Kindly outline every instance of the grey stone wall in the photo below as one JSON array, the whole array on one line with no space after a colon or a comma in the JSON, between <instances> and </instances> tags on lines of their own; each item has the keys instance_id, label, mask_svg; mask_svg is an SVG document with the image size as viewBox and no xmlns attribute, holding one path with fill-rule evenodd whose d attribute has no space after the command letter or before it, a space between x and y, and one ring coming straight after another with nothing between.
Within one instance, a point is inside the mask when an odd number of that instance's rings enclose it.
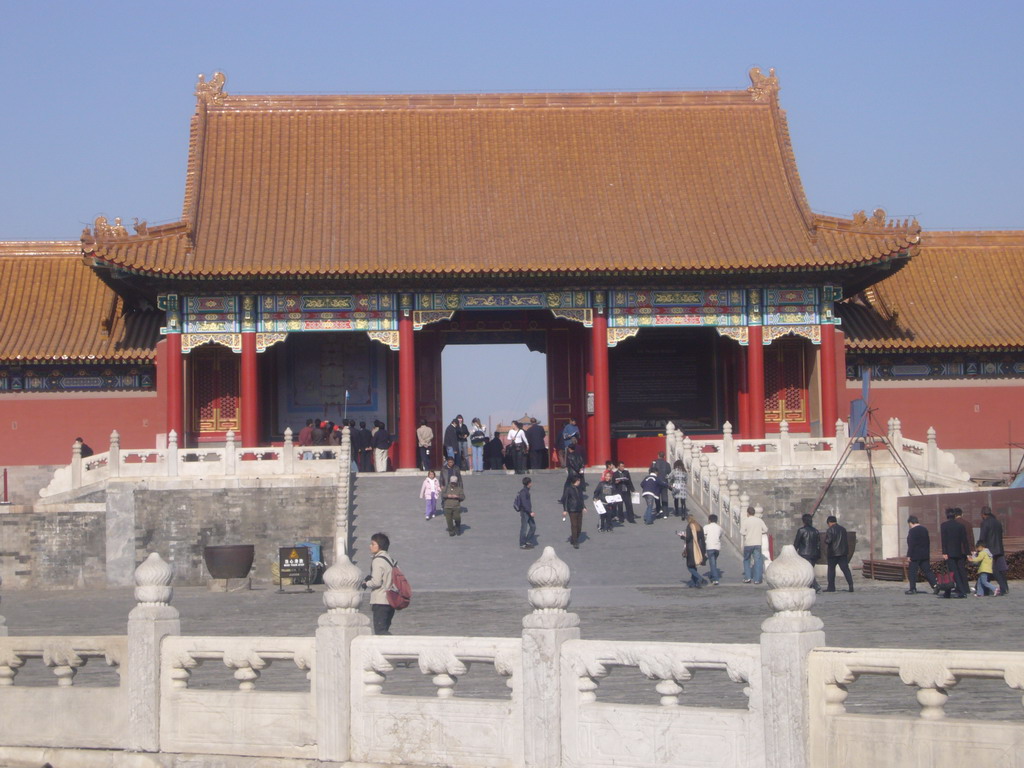
<instances>
[{"instance_id":1,"label":"grey stone wall","mask_svg":"<svg viewBox=\"0 0 1024 768\"><path fill-rule=\"evenodd\" d=\"M39 500L39 491L48 485L58 466L44 465L37 466L14 466L8 467L8 496L11 503L17 505L30 505Z\"/></svg>"},{"instance_id":2,"label":"grey stone wall","mask_svg":"<svg viewBox=\"0 0 1024 768\"><path fill-rule=\"evenodd\" d=\"M203 560L203 550L206 545L255 544L254 577L268 581L271 577L271 564L277 561L279 547L290 546L305 540L322 544L324 560L333 563L333 544L335 529L335 486L320 487L198 489L186 490L134 490L136 562L152 551L159 552L174 568L174 583L180 585L203 585L208 575Z\"/></svg>"},{"instance_id":3,"label":"grey stone wall","mask_svg":"<svg viewBox=\"0 0 1024 768\"><path fill-rule=\"evenodd\" d=\"M5 588L104 588L106 584L105 553L105 514L101 511L61 511L46 514L26 513L0 515L0 573Z\"/></svg>"},{"instance_id":4,"label":"grey stone wall","mask_svg":"<svg viewBox=\"0 0 1024 768\"><path fill-rule=\"evenodd\" d=\"M744 479L742 487L750 496L752 504L759 504L764 508L763 518L774 539L774 556L780 552L783 545L792 544L796 531L801 525L801 515L811 510L826 481L818 478L792 478L784 480ZM852 564L859 565L862 559L869 557L871 535L870 512L872 494L874 498L874 536L876 544L876 557L881 557L881 504L878 486L872 489L866 478L837 478L832 484L814 517L814 526L823 531L826 527L826 517L833 513L847 530L856 533L856 550L851 559Z\"/></svg>"}]
</instances>

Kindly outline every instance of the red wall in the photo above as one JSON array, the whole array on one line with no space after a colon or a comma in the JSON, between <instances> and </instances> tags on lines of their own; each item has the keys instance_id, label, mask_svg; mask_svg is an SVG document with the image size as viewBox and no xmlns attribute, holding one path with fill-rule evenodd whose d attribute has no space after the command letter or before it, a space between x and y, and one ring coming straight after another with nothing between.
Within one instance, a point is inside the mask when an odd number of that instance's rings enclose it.
<instances>
[{"instance_id":1,"label":"red wall","mask_svg":"<svg viewBox=\"0 0 1024 768\"><path fill-rule=\"evenodd\" d=\"M80 436L98 453L108 450L110 433L115 429L119 432L122 446L136 448L154 447L157 433L164 432L165 410L163 399L154 393L140 394L111 393L93 394L23 394L0 395L0 466L65 464L70 462L73 441Z\"/></svg>"},{"instance_id":2,"label":"red wall","mask_svg":"<svg viewBox=\"0 0 1024 768\"><path fill-rule=\"evenodd\" d=\"M899 382L897 388L890 382L874 382L871 387L870 406L873 411L870 431L885 434L889 417L900 418L903 435L914 440L925 441L928 427L935 427L939 449L1005 449L1012 436L1014 442L1024 441L1024 385L1012 386L996 382L979 382L973 385ZM854 389L846 388L840 417L849 420L849 402L860 397L860 383L856 381Z\"/></svg>"}]
</instances>

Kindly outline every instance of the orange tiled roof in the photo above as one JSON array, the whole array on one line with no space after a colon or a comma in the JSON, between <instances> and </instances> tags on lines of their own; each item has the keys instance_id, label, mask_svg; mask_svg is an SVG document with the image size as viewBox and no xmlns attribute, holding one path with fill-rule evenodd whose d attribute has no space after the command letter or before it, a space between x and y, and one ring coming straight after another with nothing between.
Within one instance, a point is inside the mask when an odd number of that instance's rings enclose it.
<instances>
[{"instance_id":1,"label":"orange tiled roof","mask_svg":"<svg viewBox=\"0 0 1024 768\"><path fill-rule=\"evenodd\" d=\"M80 361L149 361L154 359L161 312L124 312L123 300L102 282L83 261L80 242L48 241L44 242L0 242L0 360L7 362Z\"/></svg>"},{"instance_id":2,"label":"orange tiled roof","mask_svg":"<svg viewBox=\"0 0 1024 768\"><path fill-rule=\"evenodd\" d=\"M585 270L596 272L655 270L732 272L861 267L905 255L915 244L919 227L823 219L811 215L797 172L784 114L772 89L704 92L405 96L241 96L200 94L193 123L183 222L173 231L120 238L84 237L85 251L112 265L153 274L203 276L472 274Z\"/></svg>"},{"instance_id":3,"label":"orange tiled roof","mask_svg":"<svg viewBox=\"0 0 1024 768\"><path fill-rule=\"evenodd\" d=\"M839 306L847 336L847 348L853 350L926 350L1024 347L1024 231L1002 232L923 232L920 250L904 269Z\"/></svg>"}]
</instances>

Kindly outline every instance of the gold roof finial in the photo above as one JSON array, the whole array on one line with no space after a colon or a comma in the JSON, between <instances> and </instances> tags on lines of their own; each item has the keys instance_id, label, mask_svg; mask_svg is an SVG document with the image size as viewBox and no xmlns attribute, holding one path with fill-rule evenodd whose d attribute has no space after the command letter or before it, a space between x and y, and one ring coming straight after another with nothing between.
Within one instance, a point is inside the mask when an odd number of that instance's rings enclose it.
<instances>
[{"instance_id":1,"label":"gold roof finial","mask_svg":"<svg viewBox=\"0 0 1024 768\"><path fill-rule=\"evenodd\" d=\"M213 73L208 83L205 79L205 77L201 72L198 76L198 80L196 85L195 94L198 100L207 103L221 103L224 99L226 95L223 90L226 80L226 76L221 72L218 71Z\"/></svg>"},{"instance_id":2,"label":"gold roof finial","mask_svg":"<svg viewBox=\"0 0 1024 768\"><path fill-rule=\"evenodd\" d=\"M749 75L751 82L751 86L747 90L752 94L754 102L764 102L769 100L779 89L779 83L774 68L769 68L769 73L766 77L758 67L754 67L749 70Z\"/></svg>"}]
</instances>

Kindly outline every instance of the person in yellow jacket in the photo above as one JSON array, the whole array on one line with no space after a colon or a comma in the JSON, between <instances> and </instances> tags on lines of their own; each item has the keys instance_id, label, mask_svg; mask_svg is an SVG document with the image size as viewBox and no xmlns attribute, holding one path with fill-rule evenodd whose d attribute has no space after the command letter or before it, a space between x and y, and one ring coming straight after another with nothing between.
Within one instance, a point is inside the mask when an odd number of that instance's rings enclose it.
<instances>
[{"instance_id":1,"label":"person in yellow jacket","mask_svg":"<svg viewBox=\"0 0 1024 768\"><path fill-rule=\"evenodd\" d=\"M969 561L977 566L978 572L978 578L975 590L975 597L982 597L987 594L993 596L998 595L999 591L998 588L992 585L990 580L993 573L993 559L989 550L983 545L979 545L973 554L968 557Z\"/></svg>"}]
</instances>

